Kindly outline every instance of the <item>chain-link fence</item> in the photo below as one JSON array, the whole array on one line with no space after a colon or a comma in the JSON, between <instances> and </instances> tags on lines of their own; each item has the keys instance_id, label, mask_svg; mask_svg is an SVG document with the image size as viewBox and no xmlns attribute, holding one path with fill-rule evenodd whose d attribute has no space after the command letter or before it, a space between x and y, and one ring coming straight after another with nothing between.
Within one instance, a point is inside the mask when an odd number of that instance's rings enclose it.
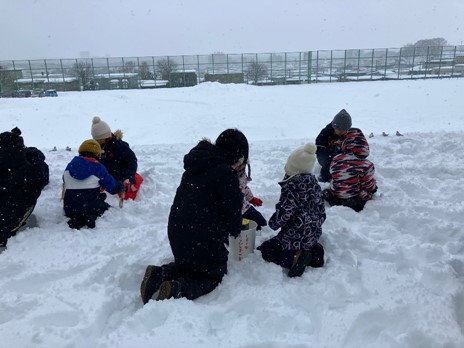
<instances>
[{"instance_id":1,"label":"chain-link fence","mask_svg":"<svg viewBox=\"0 0 464 348\"><path fill-rule=\"evenodd\" d=\"M192 86L207 81L216 81L224 83L243 83L261 85L294 84L345 81L391 80L453 77L462 77L464 73L464 46L434 46L432 47L411 47L379 49L334 50L298 52L238 54L226 54L108 58L27 60L0 61L0 92L7 96L27 90L31 96L44 90L73 91L108 89L130 89Z\"/></svg>"}]
</instances>

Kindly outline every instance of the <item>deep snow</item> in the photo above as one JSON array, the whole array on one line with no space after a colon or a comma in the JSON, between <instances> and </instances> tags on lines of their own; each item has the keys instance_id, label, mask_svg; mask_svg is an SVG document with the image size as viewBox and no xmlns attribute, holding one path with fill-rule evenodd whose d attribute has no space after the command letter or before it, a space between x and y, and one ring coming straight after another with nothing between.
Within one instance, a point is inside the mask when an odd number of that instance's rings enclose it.
<instances>
[{"instance_id":1,"label":"deep snow","mask_svg":"<svg viewBox=\"0 0 464 348\"><path fill-rule=\"evenodd\" d=\"M462 105L464 79L439 80L344 83L291 86L260 87L206 83L192 88L59 93L59 98L0 99L1 132L19 125L27 145L37 146L45 153L50 169L50 183L42 193L34 213L40 227L28 229L9 240L7 251L0 255L0 347L193 347L291 348L302 347L464 347L464 180L464 109ZM376 136L368 139L371 147L371 159L376 165L379 192L360 214L342 206L328 208L321 241L326 251L326 266L321 269L308 269L300 279L289 279L277 265L264 262L257 251L241 262L229 261L229 273L215 291L194 301L182 299L142 304L138 288L147 264L159 264L172 260L166 233L167 216L182 172L182 157L204 136L213 139L225 128L237 127L247 135L251 146L252 181L249 187L265 202L260 210L266 218L270 218L281 191L277 183L282 177L286 158L294 148L306 142L313 142L318 133L342 107L353 116L353 125ZM114 207L98 220L96 230L71 231L67 226L60 201L61 175L81 142L90 136L91 119L97 114L114 129L121 128L139 159L139 170L145 178L139 197L119 210L115 196L107 199ZM265 227L257 236L257 244L276 233ZM405 136L394 136L397 129Z\"/></svg>"}]
</instances>

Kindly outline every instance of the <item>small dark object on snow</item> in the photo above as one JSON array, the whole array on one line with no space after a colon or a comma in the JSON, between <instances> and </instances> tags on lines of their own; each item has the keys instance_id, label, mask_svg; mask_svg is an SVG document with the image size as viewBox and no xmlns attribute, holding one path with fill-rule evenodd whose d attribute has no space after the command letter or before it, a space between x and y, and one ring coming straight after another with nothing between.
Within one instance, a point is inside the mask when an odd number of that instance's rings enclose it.
<instances>
[{"instance_id":1,"label":"small dark object on snow","mask_svg":"<svg viewBox=\"0 0 464 348\"><path fill-rule=\"evenodd\" d=\"M374 135L372 131L369 135L369 139L370 138L374 137Z\"/></svg>"},{"instance_id":2,"label":"small dark object on snow","mask_svg":"<svg viewBox=\"0 0 464 348\"><path fill-rule=\"evenodd\" d=\"M68 145L66 148L66 151L71 151L71 149Z\"/></svg>"},{"instance_id":3,"label":"small dark object on snow","mask_svg":"<svg viewBox=\"0 0 464 348\"><path fill-rule=\"evenodd\" d=\"M383 136L387 136L390 134L383 132L382 133Z\"/></svg>"},{"instance_id":4,"label":"small dark object on snow","mask_svg":"<svg viewBox=\"0 0 464 348\"><path fill-rule=\"evenodd\" d=\"M403 134L402 134L398 131L396 131L396 136L403 136Z\"/></svg>"},{"instance_id":5,"label":"small dark object on snow","mask_svg":"<svg viewBox=\"0 0 464 348\"><path fill-rule=\"evenodd\" d=\"M57 149L55 145L51 151L57 151Z\"/></svg>"}]
</instances>

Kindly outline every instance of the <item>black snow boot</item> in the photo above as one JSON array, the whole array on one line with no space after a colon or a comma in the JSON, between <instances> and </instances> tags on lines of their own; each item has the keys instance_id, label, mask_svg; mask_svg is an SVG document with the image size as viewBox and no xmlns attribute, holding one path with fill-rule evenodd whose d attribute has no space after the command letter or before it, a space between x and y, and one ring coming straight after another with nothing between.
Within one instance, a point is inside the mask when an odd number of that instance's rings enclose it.
<instances>
[{"instance_id":1,"label":"black snow boot","mask_svg":"<svg viewBox=\"0 0 464 348\"><path fill-rule=\"evenodd\" d=\"M324 251L323 247L320 243L316 243L311 250L311 258L309 263L308 266L315 268L323 267L324 263Z\"/></svg>"},{"instance_id":2,"label":"black snow boot","mask_svg":"<svg viewBox=\"0 0 464 348\"><path fill-rule=\"evenodd\" d=\"M84 226L85 226L84 222L81 219L77 218L70 218L67 223L68 223L68 226L72 229L76 229L78 230Z\"/></svg>"},{"instance_id":3,"label":"black snow boot","mask_svg":"<svg viewBox=\"0 0 464 348\"><path fill-rule=\"evenodd\" d=\"M301 276L304 272L311 259L311 252L306 250L298 250L295 254L292 266L289 270L288 275L290 277L297 277Z\"/></svg>"},{"instance_id":4,"label":"black snow boot","mask_svg":"<svg viewBox=\"0 0 464 348\"><path fill-rule=\"evenodd\" d=\"M87 215L84 220L85 220L85 224L88 228L92 229L96 227L96 220L98 216L96 215L90 214L92 215Z\"/></svg>"}]
</instances>

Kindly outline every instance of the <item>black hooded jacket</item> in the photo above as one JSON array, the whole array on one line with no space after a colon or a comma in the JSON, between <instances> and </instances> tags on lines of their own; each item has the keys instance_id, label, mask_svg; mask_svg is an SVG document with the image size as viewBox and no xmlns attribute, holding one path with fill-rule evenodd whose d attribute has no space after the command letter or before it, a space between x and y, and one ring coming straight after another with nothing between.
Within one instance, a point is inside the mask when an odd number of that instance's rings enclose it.
<instances>
[{"instance_id":1,"label":"black hooded jacket","mask_svg":"<svg viewBox=\"0 0 464 348\"><path fill-rule=\"evenodd\" d=\"M241 213L242 199L237 174L226 161L226 152L222 149L207 141L203 140L184 157L184 173L176 193L169 217L168 228L168 236L176 264L183 268L194 272L211 274L215 276L227 273L227 264L228 252L225 246L229 235L237 237L241 229Z\"/></svg>"},{"instance_id":2,"label":"black hooded jacket","mask_svg":"<svg viewBox=\"0 0 464 348\"><path fill-rule=\"evenodd\" d=\"M45 157L41 151L35 148L10 148L6 149L0 149L0 231L4 238L18 225L27 210L35 205L42 190L48 183L49 179L49 173L48 166L45 162Z\"/></svg>"}]
</instances>

